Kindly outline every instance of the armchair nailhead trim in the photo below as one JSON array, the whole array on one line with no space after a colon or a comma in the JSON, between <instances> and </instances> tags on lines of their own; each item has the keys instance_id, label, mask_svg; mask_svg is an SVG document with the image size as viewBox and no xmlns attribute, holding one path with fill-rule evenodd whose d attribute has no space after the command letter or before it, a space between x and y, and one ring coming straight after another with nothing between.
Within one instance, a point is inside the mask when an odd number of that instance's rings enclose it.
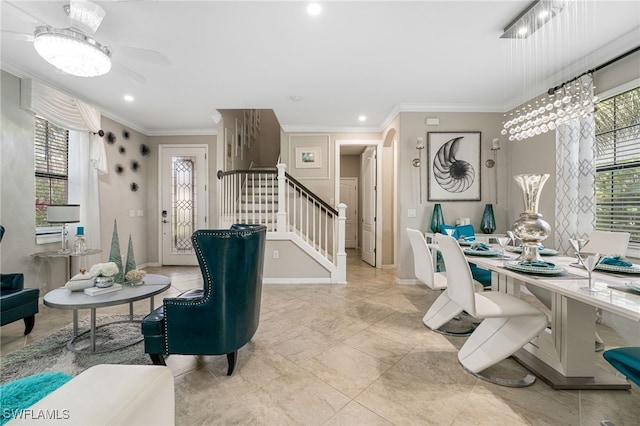
<instances>
[{"instance_id":1,"label":"armchair nailhead trim","mask_svg":"<svg viewBox=\"0 0 640 426\"><path fill-rule=\"evenodd\" d=\"M165 354L169 354L169 350L168 339L166 339L169 320L169 312L166 308L167 305L194 306L205 304L213 296L213 283L210 272L208 263L207 263L201 248L193 234L191 238L199 262L202 268L203 268L206 288L206 297L194 301L190 300L182 301L174 300L164 300L165 309L164 312L165 317L163 333L164 331ZM225 238L238 237L246 237L261 232L265 226L261 225L252 229L230 230L204 230L196 231L199 235L214 236Z\"/></svg>"}]
</instances>

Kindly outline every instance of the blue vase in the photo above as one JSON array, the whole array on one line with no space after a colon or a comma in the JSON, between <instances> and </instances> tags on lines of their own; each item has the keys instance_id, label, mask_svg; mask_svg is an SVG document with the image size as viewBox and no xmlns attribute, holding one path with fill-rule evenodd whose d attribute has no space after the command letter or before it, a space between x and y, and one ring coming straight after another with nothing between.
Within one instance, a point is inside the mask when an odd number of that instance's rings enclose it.
<instances>
[{"instance_id":1,"label":"blue vase","mask_svg":"<svg viewBox=\"0 0 640 426\"><path fill-rule=\"evenodd\" d=\"M434 207L431 219L431 223L430 227L433 233L436 233L440 231L441 226L445 224L441 206L440 204L435 204Z\"/></svg>"},{"instance_id":2,"label":"blue vase","mask_svg":"<svg viewBox=\"0 0 640 426\"><path fill-rule=\"evenodd\" d=\"M494 232L496 227L495 219L492 204L486 204L481 221L480 226L481 231L486 234L490 234Z\"/></svg>"}]
</instances>

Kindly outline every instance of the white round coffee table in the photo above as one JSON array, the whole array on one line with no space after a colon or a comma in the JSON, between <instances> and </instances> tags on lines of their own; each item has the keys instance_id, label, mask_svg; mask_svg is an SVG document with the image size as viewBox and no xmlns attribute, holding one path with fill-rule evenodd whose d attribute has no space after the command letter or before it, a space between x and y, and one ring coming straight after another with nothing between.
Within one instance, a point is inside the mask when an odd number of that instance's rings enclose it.
<instances>
[{"instance_id":1,"label":"white round coffee table","mask_svg":"<svg viewBox=\"0 0 640 426\"><path fill-rule=\"evenodd\" d=\"M149 274L144 277L144 284L139 286L123 286L120 290L102 295L90 296L81 291L72 292L68 289L63 287L53 290L44 295L44 304L50 308L73 310L73 338L66 344L69 350L75 352L85 352L86 350L76 348L74 344L83 334L90 333L90 344L88 353L99 353L111 351L135 344L143 339L142 334L134 340L118 347L111 347L101 350L96 350L96 333L97 329L108 325L125 322L136 322L133 318L133 302L150 298L150 312L154 310L154 296L167 290L171 284L170 278L162 275ZM118 305L129 303L129 319L125 321L116 321L96 327L96 308ZM78 309L91 309L90 329L79 334L78 329Z\"/></svg>"}]
</instances>

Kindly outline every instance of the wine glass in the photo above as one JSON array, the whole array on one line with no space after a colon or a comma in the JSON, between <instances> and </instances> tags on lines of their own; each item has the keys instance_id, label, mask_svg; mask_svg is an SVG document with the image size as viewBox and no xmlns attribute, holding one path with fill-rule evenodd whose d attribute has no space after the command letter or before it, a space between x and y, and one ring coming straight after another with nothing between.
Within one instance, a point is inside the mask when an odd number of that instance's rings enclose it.
<instances>
[{"instance_id":1,"label":"wine glass","mask_svg":"<svg viewBox=\"0 0 640 426\"><path fill-rule=\"evenodd\" d=\"M505 248L511 239L511 238L507 236L508 237L497 237L496 240L501 248L501 258L504 264L504 262L506 258L505 255Z\"/></svg>"},{"instance_id":2,"label":"wine glass","mask_svg":"<svg viewBox=\"0 0 640 426\"><path fill-rule=\"evenodd\" d=\"M505 232L509 238L512 241L514 248L516 244L516 237L514 232L509 230Z\"/></svg>"},{"instance_id":3,"label":"wine glass","mask_svg":"<svg viewBox=\"0 0 640 426\"><path fill-rule=\"evenodd\" d=\"M581 289L591 292L596 292L601 291L601 289L597 289L592 281L592 272L596 267L602 259L603 255L598 253L591 254L579 254L583 265L588 271L588 278L589 282L588 287L581 287Z\"/></svg>"},{"instance_id":4,"label":"wine glass","mask_svg":"<svg viewBox=\"0 0 640 426\"><path fill-rule=\"evenodd\" d=\"M569 241L572 247L573 248L578 259L578 264L583 264L582 258L581 256L581 252L584 247L588 242L589 241L585 239L581 239L571 238L573 239L569 239Z\"/></svg>"}]
</instances>

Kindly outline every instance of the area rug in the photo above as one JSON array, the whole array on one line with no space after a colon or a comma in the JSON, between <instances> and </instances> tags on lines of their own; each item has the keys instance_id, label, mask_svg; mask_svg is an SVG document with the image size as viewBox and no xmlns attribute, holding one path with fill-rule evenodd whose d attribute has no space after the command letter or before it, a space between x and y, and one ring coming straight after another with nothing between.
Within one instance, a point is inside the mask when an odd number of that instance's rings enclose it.
<instances>
[{"instance_id":1,"label":"area rug","mask_svg":"<svg viewBox=\"0 0 640 426\"><path fill-rule=\"evenodd\" d=\"M49 336L4 356L0 360L0 383L2 383L35 374L47 372L60 372L74 376L92 366L100 364L122 364L145 365L152 364L148 355L144 353L143 341L115 351L96 354L80 354L69 351L66 347L67 342L73 335L73 325L69 324L53 333ZM123 342L129 342L140 334L140 322L113 324L99 329L97 333L97 346L102 347L109 344L118 346ZM97 325L128 319L125 315L99 315L97 317ZM88 318L83 318L79 323L80 333L88 328ZM86 342L82 340L81 345Z\"/></svg>"}]
</instances>

